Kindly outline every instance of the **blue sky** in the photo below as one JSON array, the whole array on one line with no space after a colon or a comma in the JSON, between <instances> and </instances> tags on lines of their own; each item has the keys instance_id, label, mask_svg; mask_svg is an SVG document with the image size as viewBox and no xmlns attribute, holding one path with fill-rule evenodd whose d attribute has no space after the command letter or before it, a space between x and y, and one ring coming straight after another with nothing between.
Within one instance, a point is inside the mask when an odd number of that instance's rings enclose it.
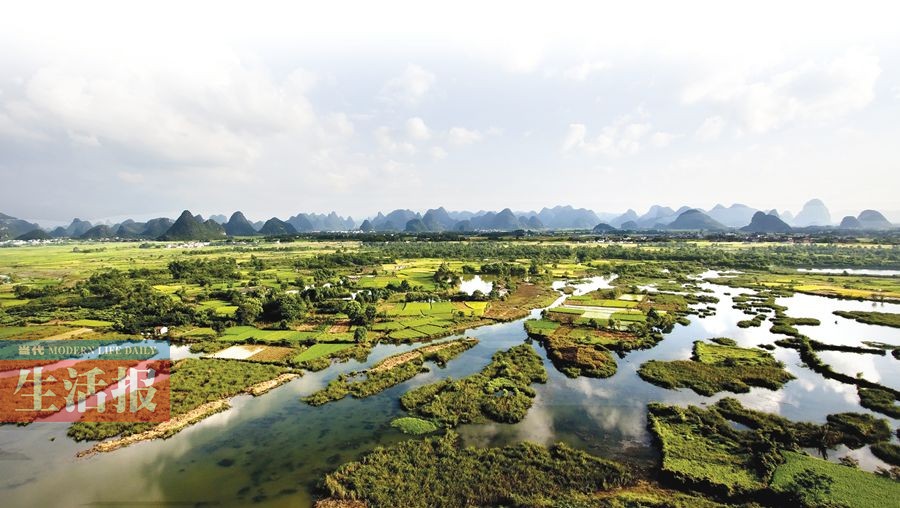
<instances>
[{"instance_id":1,"label":"blue sky","mask_svg":"<svg viewBox=\"0 0 900 508\"><path fill-rule=\"evenodd\" d=\"M0 211L25 218L65 221L74 216L88 218L170 216L185 208L206 214L243 210L252 219L336 210L359 218L395 208L535 209L564 203L610 213L658 205L707 207L740 202L756 207L797 210L811 197L823 198L835 217L873 207L900 221L900 152L900 38L896 34L897 7L860 1L836 8L821 2L756 2L739 10L720 2L638 2L623 7L587 2L520 3L333 2L315 9L293 3L156 2L133 9L118 2L30 3L9 7L0 23L0 180L6 183Z\"/></svg>"}]
</instances>

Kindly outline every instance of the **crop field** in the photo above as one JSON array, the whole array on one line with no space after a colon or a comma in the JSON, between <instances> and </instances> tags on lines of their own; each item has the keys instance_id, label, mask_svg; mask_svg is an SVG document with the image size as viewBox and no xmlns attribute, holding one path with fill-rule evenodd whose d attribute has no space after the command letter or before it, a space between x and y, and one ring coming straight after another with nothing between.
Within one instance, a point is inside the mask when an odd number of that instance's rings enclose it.
<instances>
[{"instance_id":1,"label":"crop field","mask_svg":"<svg viewBox=\"0 0 900 508\"><path fill-rule=\"evenodd\" d=\"M293 359L297 362L303 362L326 357L343 350L353 347L353 344L336 343L332 344L315 344L306 349L301 352L294 355Z\"/></svg>"},{"instance_id":2,"label":"crop field","mask_svg":"<svg viewBox=\"0 0 900 508\"><path fill-rule=\"evenodd\" d=\"M78 329L70 327L55 325L37 325L35 326L24 326L0 327L0 339L29 340L45 339L56 336L73 332Z\"/></svg>"},{"instance_id":3,"label":"crop field","mask_svg":"<svg viewBox=\"0 0 900 508\"><path fill-rule=\"evenodd\" d=\"M207 300L199 303L199 307L205 309L210 309L220 316L233 317L238 308L236 305L232 305L228 302L221 300Z\"/></svg>"},{"instance_id":4,"label":"crop field","mask_svg":"<svg viewBox=\"0 0 900 508\"><path fill-rule=\"evenodd\" d=\"M587 295L583 296L574 296L567 298L565 305L572 305L594 307L630 308L638 308L639 302L632 299L618 299L614 300L610 299L595 299L590 296ZM629 295L631 298L633 295Z\"/></svg>"},{"instance_id":5,"label":"crop field","mask_svg":"<svg viewBox=\"0 0 900 508\"><path fill-rule=\"evenodd\" d=\"M250 326L237 326L226 329L224 333L218 340L230 342L242 342L251 339L266 342L276 342L280 341L297 342L309 338L309 332L299 332L291 330L263 330Z\"/></svg>"},{"instance_id":6,"label":"crop field","mask_svg":"<svg viewBox=\"0 0 900 508\"><path fill-rule=\"evenodd\" d=\"M737 287L780 289L821 296L841 298L895 301L900 301L900 278L896 277L831 274L818 274L793 272L789 274L761 272L749 272L732 277L717 279L715 282Z\"/></svg>"}]
</instances>

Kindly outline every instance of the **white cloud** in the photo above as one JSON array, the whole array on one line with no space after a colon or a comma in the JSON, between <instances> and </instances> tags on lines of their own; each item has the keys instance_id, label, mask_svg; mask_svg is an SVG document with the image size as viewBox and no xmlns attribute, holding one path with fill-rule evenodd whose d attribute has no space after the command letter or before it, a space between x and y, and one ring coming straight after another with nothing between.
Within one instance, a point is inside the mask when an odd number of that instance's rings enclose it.
<instances>
[{"instance_id":1,"label":"white cloud","mask_svg":"<svg viewBox=\"0 0 900 508\"><path fill-rule=\"evenodd\" d=\"M585 61L580 64L566 69L563 73L563 77L570 80L577 81L584 81L592 74L608 68L609 64L603 61Z\"/></svg>"},{"instance_id":2,"label":"white cloud","mask_svg":"<svg viewBox=\"0 0 900 508\"><path fill-rule=\"evenodd\" d=\"M198 64L191 73L191 65L143 66L127 63L96 68L57 64L40 67L21 87L20 97L0 104L0 129L8 119L16 125L20 135L37 139L64 136L74 143L156 163L199 166L222 165L245 165L258 158L262 139L283 134L313 137L312 131L321 126L305 94L311 82L308 74L299 70L276 82L265 72L224 55ZM346 119L334 118L338 122L328 126L346 130L348 126Z\"/></svg>"},{"instance_id":3,"label":"white cloud","mask_svg":"<svg viewBox=\"0 0 900 508\"><path fill-rule=\"evenodd\" d=\"M654 131L652 125L643 119L646 115L639 112L639 119L633 119L631 115L625 115L612 124L601 129L600 133L592 139L588 137L586 125L581 123L570 123L562 145L562 153L577 151L590 155L601 155L611 157L616 157L639 154L647 145L657 148L668 146L677 135L661 131Z\"/></svg>"},{"instance_id":4,"label":"white cloud","mask_svg":"<svg viewBox=\"0 0 900 508\"><path fill-rule=\"evenodd\" d=\"M381 150L389 154L398 154L410 156L415 154L416 150L415 146L408 142L395 140L389 127L382 126L375 129L374 134L377 143Z\"/></svg>"},{"instance_id":5,"label":"white cloud","mask_svg":"<svg viewBox=\"0 0 900 508\"><path fill-rule=\"evenodd\" d=\"M652 146L656 148L663 148L669 146L674 138L679 137L675 134L659 131L653 133L650 137L650 141Z\"/></svg>"},{"instance_id":6,"label":"white cloud","mask_svg":"<svg viewBox=\"0 0 900 508\"><path fill-rule=\"evenodd\" d=\"M719 138L725 126L725 120L720 116L712 116L705 119L695 133L696 138L702 141L713 141Z\"/></svg>"},{"instance_id":7,"label":"white cloud","mask_svg":"<svg viewBox=\"0 0 900 508\"><path fill-rule=\"evenodd\" d=\"M461 127L452 127L448 133L448 142L454 145L466 145L481 141L485 136L477 130L472 130Z\"/></svg>"},{"instance_id":8,"label":"white cloud","mask_svg":"<svg viewBox=\"0 0 900 508\"><path fill-rule=\"evenodd\" d=\"M753 76L748 70L734 69L713 75L688 87L683 94L683 100L687 103L709 102L722 105L749 131L759 133L779 128L794 122L825 123L844 117L868 106L875 97L875 84L881 72L879 57L858 51L850 51L827 63L806 62L791 69L762 76Z\"/></svg>"},{"instance_id":9,"label":"white cloud","mask_svg":"<svg viewBox=\"0 0 900 508\"><path fill-rule=\"evenodd\" d=\"M436 77L434 74L415 64L409 64L401 75L391 79L384 85L381 94L383 98L389 101L401 103L407 105L414 105L420 102L425 95L429 92L435 83Z\"/></svg>"},{"instance_id":10,"label":"white cloud","mask_svg":"<svg viewBox=\"0 0 900 508\"><path fill-rule=\"evenodd\" d=\"M431 135L431 131L425 123L423 119L419 117L412 117L407 120L406 127L407 136L413 140L422 141L430 139Z\"/></svg>"},{"instance_id":11,"label":"white cloud","mask_svg":"<svg viewBox=\"0 0 900 508\"><path fill-rule=\"evenodd\" d=\"M136 184L143 183L145 179L143 174L131 172L123 171L117 172L117 177L124 182L132 184Z\"/></svg>"},{"instance_id":12,"label":"white cloud","mask_svg":"<svg viewBox=\"0 0 900 508\"><path fill-rule=\"evenodd\" d=\"M435 161L445 159L448 155L446 151L442 148L437 146L431 148L430 152L432 157Z\"/></svg>"}]
</instances>

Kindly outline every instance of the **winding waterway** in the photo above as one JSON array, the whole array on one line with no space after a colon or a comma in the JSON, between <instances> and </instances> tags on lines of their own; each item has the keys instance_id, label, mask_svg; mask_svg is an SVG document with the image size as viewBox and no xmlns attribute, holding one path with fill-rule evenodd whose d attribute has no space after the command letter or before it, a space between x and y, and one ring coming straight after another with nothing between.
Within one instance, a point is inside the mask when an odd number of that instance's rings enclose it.
<instances>
[{"instance_id":1,"label":"winding waterway","mask_svg":"<svg viewBox=\"0 0 900 508\"><path fill-rule=\"evenodd\" d=\"M143 503L196 504L282 506L310 506L322 475L378 446L410 438L389 427L390 420L404 414L397 400L407 390L448 376L461 377L481 370L494 352L527 341L522 320L479 327L463 334L480 338L480 343L442 369L430 364L431 371L366 400L346 399L319 407L308 406L298 399L319 389L340 373L360 369L385 357L417 346L377 345L365 363L350 361L317 373L309 373L261 397L239 396L232 400L232 409L208 418L166 440L144 442L113 452L75 459L76 453L90 446L66 438L66 424L42 423L27 427L0 426L0 488L4 506L69 506L83 504L126 505L139 499ZM771 343L782 337L769 334L767 323L759 328L738 329L736 323L747 316L732 308L732 296L752 291L700 283L720 299L715 316L700 318L691 315L691 324L677 327L652 349L633 352L618 360L618 372L608 379L568 378L554 369L539 345L534 346L543 358L550 377L546 384L535 386L538 396L523 422L516 424L465 425L458 430L467 444L485 446L528 440L543 443L562 441L595 454L622 460L648 471L658 458L646 428L646 403L654 401L681 404L709 404L725 396L733 396L749 407L777 413L792 419L822 422L829 413L848 411L870 412L859 406L855 387L826 379L802 366L795 350L778 348L774 353L797 379L777 391L755 388L745 394L702 397L689 390L667 390L646 383L637 376L636 369L648 359L689 359L693 340L729 336L745 347ZM824 342L856 344L865 339L900 345L900 330L864 324L831 315L832 310L870 310L874 304L799 295L778 300L792 317L819 317L822 326L801 328L803 333ZM889 356L823 353L822 357L842 372L861 372L867 378L900 389L898 361ZM884 465L865 448L855 451L839 450L828 458L833 459L850 452L868 470ZM574 285L578 294L609 285L609 279L598 277ZM900 313L899 305L878 304L875 309ZM186 351L174 349L175 356L187 355Z\"/></svg>"}]
</instances>

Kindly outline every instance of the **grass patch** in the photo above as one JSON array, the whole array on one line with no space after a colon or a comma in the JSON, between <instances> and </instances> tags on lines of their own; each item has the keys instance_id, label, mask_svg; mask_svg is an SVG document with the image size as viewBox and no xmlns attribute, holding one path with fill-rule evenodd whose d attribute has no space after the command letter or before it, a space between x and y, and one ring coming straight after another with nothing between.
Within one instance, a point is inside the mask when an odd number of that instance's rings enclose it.
<instances>
[{"instance_id":1,"label":"grass patch","mask_svg":"<svg viewBox=\"0 0 900 508\"><path fill-rule=\"evenodd\" d=\"M387 448L377 448L359 461L347 464L325 477L324 486L333 498L363 500L371 506L401 506L410 508L444 506L568 506L567 499L574 495L590 495L629 484L632 478L623 466L560 444L547 448L531 443L523 443L500 448L461 448L459 436L451 431L440 437L405 441Z\"/></svg>"},{"instance_id":2,"label":"grass patch","mask_svg":"<svg viewBox=\"0 0 900 508\"><path fill-rule=\"evenodd\" d=\"M855 320L862 323L867 324L893 327L900 328L900 314L892 313L875 312L853 311L834 311L833 314L842 317Z\"/></svg>"},{"instance_id":3,"label":"grass patch","mask_svg":"<svg viewBox=\"0 0 900 508\"><path fill-rule=\"evenodd\" d=\"M436 424L428 420L412 417L401 417L391 421L391 427L395 428L405 434L418 435L428 434L436 431L440 428Z\"/></svg>"},{"instance_id":4,"label":"grass patch","mask_svg":"<svg viewBox=\"0 0 900 508\"><path fill-rule=\"evenodd\" d=\"M900 446L889 442L882 442L871 445L870 449L874 455L883 461L893 466L900 466Z\"/></svg>"},{"instance_id":5,"label":"grass patch","mask_svg":"<svg viewBox=\"0 0 900 508\"><path fill-rule=\"evenodd\" d=\"M547 375L540 358L529 345L523 344L494 354L490 363L479 373L457 380L447 379L412 390L402 396L400 405L414 416L431 420L450 427L465 423L480 423L488 421L514 423L522 420L532 403L535 392L529 385L535 382L546 382Z\"/></svg>"},{"instance_id":6,"label":"grass patch","mask_svg":"<svg viewBox=\"0 0 900 508\"><path fill-rule=\"evenodd\" d=\"M288 371L283 367L266 364L249 363L233 360L188 359L177 362L172 368L172 374L168 380L170 386L171 416L182 415L205 403L234 396L254 385L274 378ZM155 424L149 423L113 422L74 422L67 431L68 436L78 441L87 440L99 440L119 435L129 435L147 430Z\"/></svg>"},{"instance_id":7,"label":"grass patch","mask_svg":"<svg viewBox=\"0 0 900 508\"><path fill-rule=\"evenodd\" d=\"M365 398L381 392L408 380L422 372L427 372L428 368L424 366L424 362L431 360L443 367L449 361L478 343L477 339L466 338L421 347L413 350L388 357L369 369L340 375L324 388L303 399L308 404L316 406L342 399L348 395L358 398Z\"/></svg>"},{"instance_id":8,"label":"grass patch","mask_svg":"<svg viewBox=\"0 0 900 508\"><path fill-rule=\"evenodd\" d=\"M315 344L301 352L293 356L293 361L297 363L306 362L329 356L337 352L353 347L353 344L329 343L331 344Z\"/></svg>"},{"instance_id":9,"label":"grass patch","mask_svg":"<svg viewBox=\"0 0 900 508\"><path fill-rule=\"evenodd\" d=\"M900 496L900 483L854 468L836 464L801 453L788 451L784 453L785 462L776 469L771 486L774 491L783 494L808 506L822 506L827 503L864 508L878 508L893 505ZM810 481L811 477L825 478L824 480ZM812 483L818 488L810 488Z\"/></svg>"},{"instance_id":10,"label":"grass patch","mask_svg":"<svg viewBox=\"0 0 900 508\"><path fill-rule=\"evenodd\" d=\"M741 393L748 392L751 385L777 390L785 383L795 378L791 374L784 370L784 366L773 358L767 351L760 349L747 349L734 346L705 343L697 340L694 344L694 353L691 360L662 361L652 360L643 364L638 371L639 376L646 381L665 388L689 388L702 395L709 396L722 391Z\"/></svg>"},{"instance_id":11,"label":"grass patch","mask_svg":"<svg viewBox=\"0 0 900 508\"><path fill-rule=\"evenodd\" d=\"M870 388L858 387L858 393L860 400L860 405L865 408L890 416L896 419L900 419L900 405L897 404L898 399L895 394L890 391L879 388Z\"/></svg>"}]
</instances>

